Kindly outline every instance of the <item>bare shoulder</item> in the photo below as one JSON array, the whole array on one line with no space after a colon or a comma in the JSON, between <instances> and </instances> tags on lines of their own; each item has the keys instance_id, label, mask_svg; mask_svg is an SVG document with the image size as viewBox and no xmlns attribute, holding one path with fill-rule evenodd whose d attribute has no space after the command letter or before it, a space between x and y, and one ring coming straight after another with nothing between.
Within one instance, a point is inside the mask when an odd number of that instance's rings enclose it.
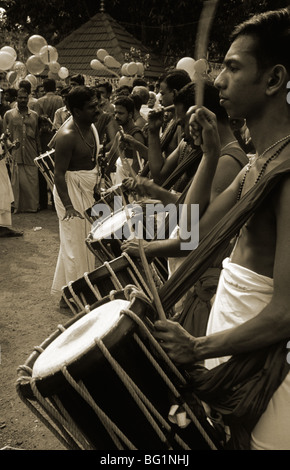
<instances>
[{"instance_id":1,"label":"bare shoulder","mask_svg":"<svg viewBox=\"0 0 290 470\"><path fill-rule=\"evenodd\" d=\"M273 192L273 200L276 211L278 213L284 210L285 210L290 213L289 209L290 203L290 172L288 172L283 175L282 175L280 180Z\"/></svg>"},{"instance_id":2,"label":"bare shoulder","mask_svg":"<svg viewBox=\"0 0 290 470\"><path fill-rule=\"evenodd\" d=\"M56 147L69 146L70 148L74 146L74 144L76 132L74 128L71 124L71 122L68 122L62 127L58 130L56 137Z\"/></svg>"},{"instance_id":3,"label":"bare shoulder","mask_svg":"<svg viewBox=\"0 0 290 470\"><path fill-rule=\"evenodd\" d=\"M215 197L221 193L235 181L235 185L238 187L240 184L242 177L244 173L239 162L230 155L222 155L219 159L212 187L213 195L211 196Z\"/></svg>"}]
</instances>

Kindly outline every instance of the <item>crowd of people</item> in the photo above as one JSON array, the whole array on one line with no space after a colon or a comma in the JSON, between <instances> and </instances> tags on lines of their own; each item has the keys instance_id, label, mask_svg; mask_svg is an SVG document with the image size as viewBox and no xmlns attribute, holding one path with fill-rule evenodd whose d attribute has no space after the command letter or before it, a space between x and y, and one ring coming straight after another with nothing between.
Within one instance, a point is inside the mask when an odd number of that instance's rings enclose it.
<instances>
[{"instance_id":1,"label":"crowd of people","mask_svg":"<svg viewBox=\"0 0 290 470\"><path fill-rule=\"evenodd\" d=\"M100 196L104 179L140 197L161 201L165 205L183 203L183 209L175 227L166 239L143 241L143 248L148 259L163 258L168 264L168 284L178 298L168 320L155 322L154 335L171 359L188 374L200 394L206 414L217 408L224 411L229 448L290 450L290 378L286 344L290 336L288 279L289 273L289 174L290 112L286 97L290 71L288 48L290 44L290 13L288 8L256 16L236 27L220 73L215 80L203 75L204 89L203 106L196 107L197 85L184 70L172 69L152 85L140 77L130 86L115 88L108 82L99 83L94 87L86 86L82 76L72 77L68 86L57 92L54 80L44 79L42 96L33 96L28 82L22 81L16 91L6 90L2 104L1 126L3 154L10 157L1 161L1 236L20 235L11 226L11 212L35 212L47 206L48 188L33 159L47 149L54 149L54 179L53 202L59 222L60 248L51 292L59 296L61 307L66 307L61 288L95 269L95 257L84 242L91 228L84 214ZM123 241L122 250L133 257L140 257L138 239ZM186 249L189 235L195 228L199 234L199 247ZM196 265L202 274L192 282L186 272ZM194 203L199 205L199 220L194 219L191 208ZM234 414L241 401L244 408L240 417ZM253 413L253 403L258 404Z\"/></svg>"}]
</instances>

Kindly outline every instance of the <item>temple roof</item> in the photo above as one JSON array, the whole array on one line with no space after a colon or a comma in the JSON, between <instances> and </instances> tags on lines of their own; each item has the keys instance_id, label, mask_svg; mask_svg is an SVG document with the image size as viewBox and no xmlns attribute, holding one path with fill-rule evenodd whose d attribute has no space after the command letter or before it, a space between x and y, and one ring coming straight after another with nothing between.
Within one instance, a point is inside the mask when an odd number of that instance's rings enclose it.
<instances>
[{"instance_id":1,"label":"temple roof","mask_svg":"<svg viewBox=\"0 0 290 470\"><path fill-rule=\"evenodd\" d=\"M145 71L145 77L155 79L165 72L165 70L161 60L138 40L129 33L108 14L104 10L103 5L101 5L100 11L88 21L66 37L56 46L59 54L58 60L61 65L68 68L70 75L79 74L88 75L94 77L106 76L104 77L115 76L105 70L101 71L93 70L90 65L91 59L97 59L97 50L104 49L120 63L122 64L126 63L125 54L130 52L131 46L141 51L142 58L146 54L150 54L149 63L149 67ZM117 69L112 70L119 73Z\"/></svg>"}]
</instances>

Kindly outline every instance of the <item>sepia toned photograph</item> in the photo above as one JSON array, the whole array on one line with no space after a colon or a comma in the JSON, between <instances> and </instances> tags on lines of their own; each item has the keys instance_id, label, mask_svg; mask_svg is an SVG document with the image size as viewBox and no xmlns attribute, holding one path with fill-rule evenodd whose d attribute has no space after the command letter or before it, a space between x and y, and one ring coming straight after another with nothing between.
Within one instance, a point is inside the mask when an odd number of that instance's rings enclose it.
<instances>
[{"instance_id":1,"label":"sepia toned photograph","mask_svg":"<svg viewBox=\"0 0 290 470\"><path fill-rule=\"evenodd\" d=\"M95 450L95 466L162 467L195 468L195 451L290 450L290 54L290 2L281 0L110 0L0 0L0 450L13 451L21 460L21 451Z\"/></svg>"}]
</instances>

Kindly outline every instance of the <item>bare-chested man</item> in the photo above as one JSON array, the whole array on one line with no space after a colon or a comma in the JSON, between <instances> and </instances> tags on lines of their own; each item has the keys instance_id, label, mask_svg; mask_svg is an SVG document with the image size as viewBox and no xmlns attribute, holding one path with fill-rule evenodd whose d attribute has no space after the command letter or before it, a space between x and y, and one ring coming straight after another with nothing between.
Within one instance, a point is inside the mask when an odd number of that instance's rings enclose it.
<instances>
[{"instance_id":1,"label":"bare-chested man","mask_svg":"<svg viewBox=\"0 0 290 470\"><path fill-rule=\"evenodd\" d=\"M289 241L290 227L290 174L286 172L277 185L242 228L231 256L225 260L214 304L210 316L206 335L196 338L185 332L179 324L169 321L156 323L156 336L169 355L177 364L185 366L205 361L205 366L210 369L227 360L229 356L251 351L255 354L258 349L277 344L281 341L290 337L290 291L289 287L290 269L290 245ZM200 221L200 240L234 206L238 198L242 197L266 174L290 158L290 109L287 100L287 86L290 76L289 48L290 44L290 15L289 8L256 16L236 29L232 37L232 42L224 60L224 67L215 82L220 92L221 103L232 118L245 118L257 153L251 165L242 171L230 186L210 204L210 190L219 154L219 144L215 116L205 108L195 109L192 118L192 132L196 137L202 129L203 149L204 155L186 199L186 204L198 203L202 217ZM273 395L265 411L252 431L251 449L290 450L290 374L288 374ZM285 349L285 365L287 353Z\"/></svg>"},{"instance_id":2,"label":"bare-chested man","mask_svg":"<svg viewBox=\"0 0 290 470\"><path fill-rule=\"evenodd\" d=\"M67 98L67 103L73 118L68 120L57 133L55 141L55 180L54 197L56 210L59 218L60 232L60 250L51 293L61 295L61 288L69 282L81 277L84 273L93 270L95 266L95 257L87 248L85 240L91 228L88 222L83 215L84 211L94 204L94 188L99 183L100 175L97 160L99 148L99 139L97 131L92 123L95 122L98 111L98 101L93 90L84 86L73 87ZM65 302L61 299L60 306L66 306Z\"/></svg>"}]
</instances>

